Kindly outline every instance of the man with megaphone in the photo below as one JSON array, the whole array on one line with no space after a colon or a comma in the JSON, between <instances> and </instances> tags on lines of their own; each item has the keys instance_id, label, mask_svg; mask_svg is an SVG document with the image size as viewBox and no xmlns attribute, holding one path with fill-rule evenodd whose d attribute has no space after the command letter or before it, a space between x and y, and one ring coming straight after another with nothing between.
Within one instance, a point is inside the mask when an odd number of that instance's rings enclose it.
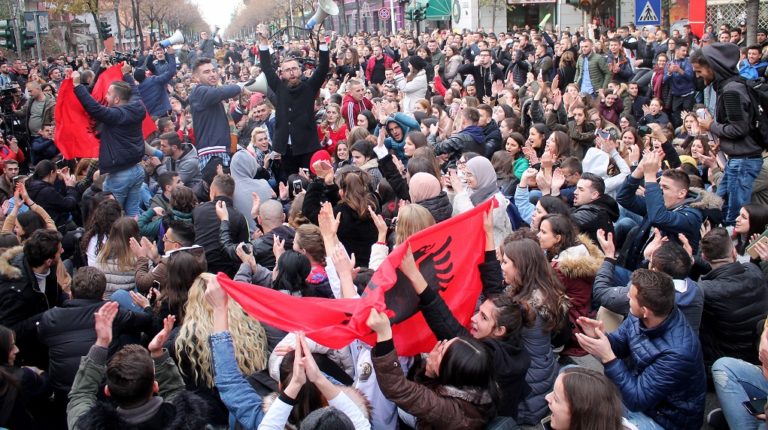
<instances>
[{"instance_id":1,"label":"man with megaphone","mask_svg":"<svg viewBox=\"0 0 768 430\"><path fill-rule=\"evenodd\" d=\"M280 175L282 180L297 172L299 168L308 168L312 154L321 148L314 118L314 101L329 71L329 49L324 38L320 38L319 55L319 62L317 67L308 79L302 81L302 67L297 59L290 57L283 57L280 63L279 76L275 71L269 51L269 33L262 24L260 33L259 54L262 71L270 88L275 94L275 127L273 139L273 150L281 154L282 161Z\"/></svg>"}]
</instances>

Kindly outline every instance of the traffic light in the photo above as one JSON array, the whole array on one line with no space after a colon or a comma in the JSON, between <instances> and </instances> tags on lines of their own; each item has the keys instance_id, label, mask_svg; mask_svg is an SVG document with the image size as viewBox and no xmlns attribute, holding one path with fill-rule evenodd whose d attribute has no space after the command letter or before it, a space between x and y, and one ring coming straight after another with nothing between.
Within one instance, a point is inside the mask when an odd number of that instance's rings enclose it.
<instances>
[{"instance_id":1,"label":"traffic light","mask_svg":"<svg viewBox=\"0 0 768 430\"><path fill-rule=\"evenodd\" d=\"M421 8L419 8L414 11L414 20L418 22L423 21L425 16L425 10Z\"/></svg>"},{"instance_id":2,"label":"traffic light","mask_svg":"<svg viewBox=\"0 0 768 430\"><path fill-rule=\"evenodd\" d=\"M10 50L16 50L16 41L14 31L14 22L11 20L0 20L0 47Z\"/></svg>"},{"instance_id":3,"label":"traffic light","mask_svg":"<svg viewBox=\"0 0 768 430\"><path fill-rule=\"evenodd\" d=\"M413 5L408 5L405 9L405 13L406 19L411 20L413 21L415 18L414 10L412 6Z\"/></svg>"},{"instance_id":4,"label":"traffic light","mask_svg":"<svg viewBox=\"0 0 768 430\"><path fill-rule=\"evenodd\" d=\"M99 21L98 26L99 34L102 40L105 40L111 37L112 37L110 24L106 21Z\"/></svg>"},{"instance_id":5,"label":"traffic light","mask_svg":"<svg viewBox=\"0 0 768 430\"><path fill-rule=\"evenodd\" d=\"M22 49L28 49L32 48L36 46L36 36L34 32L29 32L23 28L21 30L21 41Z\"/></svg>"}]
</instances>

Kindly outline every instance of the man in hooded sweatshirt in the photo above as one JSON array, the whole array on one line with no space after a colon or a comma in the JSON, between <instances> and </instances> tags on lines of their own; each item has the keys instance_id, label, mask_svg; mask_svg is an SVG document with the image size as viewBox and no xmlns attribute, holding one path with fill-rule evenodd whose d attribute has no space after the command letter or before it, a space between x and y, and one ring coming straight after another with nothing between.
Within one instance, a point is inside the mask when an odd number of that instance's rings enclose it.
<instances>
[{"instance_id":1,"label":"man in hooded sweatshirt","mask_svg":"<svg viewBox=\"0 0 768 430\"><path fill-rule=\"evenodd\" d=\"M717 194L724 199L723 211L726 225L734 225L741 207L750 201L754 182L762 167L762 148L754 133L754 110L747 87L739 75L737 65L740 58L740 50L734 43L714 43L692 53L691 63L696 74L707 85L712 85L716 93L716 106L713 118L708 115L699 121L701 131L709 131L720 140L720 149L727 155L728 159Z\"/></svg>"},{"instance_id":2,"label":"man in hooded sweatshirt","mask_svg":"<svg viewBox=\"0 0 768 430\"><path fill-rule=\"evenodd\" d=\"M427 140L433 148L437 156L447 154L449 166L454 166L462 154L468 152L474 152L480 154L485 154L485 136L482 129L478 124L480 119L480 115L478 109L471 107L466 107L462 113L462 130L452 135L446 139L440 142L436 142L437 132L431 130Z\"/></svg>"},{"instance_id":3,"label":"man in hooded sweatshirt","mask_svg":"<svg viewBox=\"0 0 768 430\"><path fill-rule=\"evenodd\" d=\"M259 169L259 167L255 157L245 150L241 150L236 152L232 158L230 165L230 172L232 177L236 182L233 199L233 205L236 210L243 214L251 214L253 202L253 193L257 194L262 202L266 202L272 198L274 193L268 182L263 179L254 179ZM253 232L257 226L252 216L245 216L248 223L249 230Z\"/></svg>"},{"instance_id":4,"label":"man in hooded sweatshirt","mask_svg":"<svg viewBox=\"0 0 768 430\"><path fill-rule=\"evenodd\" d=\"M407 163L407 158L404 152L405 143L407 135L412 131L420 131L419 123L412 117L402 112L397 112L388 116L383 124L380 124L378 130L379 144L383 144L387 149L393 152L393 155L400 159L402 162ZM350 142L350 145L355 142Z\"/></svg>"}]
</instances>

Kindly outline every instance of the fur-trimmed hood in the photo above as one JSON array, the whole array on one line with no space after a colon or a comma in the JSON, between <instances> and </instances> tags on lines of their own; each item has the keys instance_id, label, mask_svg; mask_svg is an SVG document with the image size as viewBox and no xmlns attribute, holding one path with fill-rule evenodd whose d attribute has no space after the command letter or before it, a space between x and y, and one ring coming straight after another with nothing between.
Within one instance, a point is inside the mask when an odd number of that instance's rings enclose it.
<instances>
[{"instance_id":1,"label":"fur-trimmed hood","mask_svg":"<svg viewBox=\"0 0 768 430\"><path fill-rule=\"evenodd\" d=\"M91 410L78 421L76 427L84 429L139 430L165 430L206 429L209 415L209 405L197 395L185 390L177 395L172 402L164 402L154 416L146 422L138 424L131 424L121 419L116 409L112 404L102 401L96 403Z\"/></svg>"},{"instance_id":2,"label":"fur-trimmed hood","mask_svg":"<svg viewBox=\"0 0 768 430\"><path fill-rule=\"evenodd\" d=\"M703 210L721 210L723 203L723 199L717 195L713 193L697 187L691 187L688 193L696 196L693 201L690 202L689 206L695 208Z\"/></svg>"},{"instance_id":3,"label":"fur-trimmed hood","mask_svg":"<svg viewBox=\"0 0 768 430\"><path fill-rule=\"evenodd\" d=\"M356 388L344 386L339 386L339 389L360 409L366 419L370 422L372 415L372 408L370 403L363 393ZM275 392L263 397L262 402L262 410L266 413L278 397L279 393ZM285 430L296 430L297 427L287 422L286 421Z\"/></svg>"},{"instance_id":4,"label":"fur-trimmed hood","mask_svg":"<svg viewBox=\"0 0 768 430\"><path fill-rule=\"evenodd\" d=\"M0 276L10 279L20 279L22 276L22 270L13 263L19 263L15 261L23 252L23 246L19 245L5 250L0 256Z\"/></svg>"},{"instance_id":5,"label":"fur-trimmed hood","mask_svg":"<svg viewBox=\"0 0 768 430\"><path fill-rule=\"evenodd\" d=\"M564 250L552 259L556 269L560 271L564 277L568 278L589 280L595 277L604 260L604 255L597 245L590 240L588 236L581 233L578 237L580 244Z\"/></svg>"}]
</instances>

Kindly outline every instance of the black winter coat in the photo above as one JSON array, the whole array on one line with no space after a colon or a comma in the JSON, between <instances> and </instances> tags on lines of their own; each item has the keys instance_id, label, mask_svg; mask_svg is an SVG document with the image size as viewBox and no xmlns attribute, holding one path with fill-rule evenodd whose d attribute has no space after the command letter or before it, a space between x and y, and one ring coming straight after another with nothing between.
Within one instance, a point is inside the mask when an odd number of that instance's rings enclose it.
<instances>
[{"instance_id":1,"label":"black winter coat","mask_svg":"<svg viewBox=\"0 0 768 430\"><path fill-rule=\"evenodd\" d=\"M281 80L275 72L269 50L260 50L259 55L262 70L266 77L269 87L275 94L276 102L275 127L272 139L273 147L276 152L285 155L288 150L288 141L290 136L292 155L299 155L313 153L321 148L313 115L314 101L328 73L329 67L329 50L320 50L320 56L318 66L308 80L303 81L293 88L289 88L285 82Z\"/></svg>"},{"instance_id":2,"label":"black winter coat","mask_svg":"<svg viewBox=\"0 0 768 430\"><path fill-rule=\"evenodd\" d=\"M446 192L442 190L437 196L418 202L417 203L427 209L433 216L436 223L449 219L452 215L452 206Z\"/></svg>"},{"instance_id":3,"label":"black winter coat","mask_svg":"<svg viewBox=\"0 0 768 430\"><path fill-rule=\"evenodd\" d=\"M373 219L369 216L361 217L348 205L340 202L338 186L334 185L327 186L321 181L314 181L309 185L306 193L302 211L313 224L318 224L318 217L322 202L327 201L333 205L334 216L341 212L341 221L337 233L339 240L344 246L348 253L354 253L358 267L367 267L370 259L371 247L377 241L378 233Z\"/></svg>"},{"instance_id":4,"label":"black winter coat","mask_svg":"<svg viewBox=\"0 0 768 430\"><path fill-rule=\"evenodd\" d=\"M163 402L157 412L149 419L141 423L131 424L123 420L114 406L110 403L100 401L86 414L78 422L79 428L92 429L131 430L170 430L203 429L207 428L209 404L193 393L183 391L170 402Z\"/></svg>"},{"instance_id":5,"label":"black winter coat","mask_svg":"<svg viewBox=\"0 0 768 430\"><path fill-rule=\"evenodd\" d=\"M73 187L65 187L62 181L57 181L55 185L38 179L31 179L25 184L30 198L44 209L54 221L57 226L61 226L65 225L72 215L77 213L78 205L78 191Z\"/></svg>"},{"instance_id":6,"label":"black winter coat","mask_svg":"<svg viewBox=\"0 0 768 430\"><path fill-rule=\"evenodd\" d=\"M224 201L227 207L229 218L229 229L232 241L238 244L249 240L249 231L247 221L243 215L233 207L233 199L219 195L212 201L198 205L193 211L193 220L196 239L194 243L204 247L209 273L225 272L228 276L233 277L239 268L240 262L229 257L220 241L220 222L215 212L215 206L218 201Z\"/></svg>"},{"instance_id":7,"label":"black winter coat","mask_svg":"<svg viewBox=\"0 0 768 430\"><path fill-rule=\"evenodd\" d=\"M619 207L616 201L611 197L607 195L602 195L593 202L573 208L571 212L571 217L581 233L587 234L594 243L599 243L597 239L597 232L600 228L605 232L613 233L613 223L617 221L619 217Z\"/></svg>"},{"instance_id":8,"label":"black winter coat","mask_svg":"<svg viewBox=\"0 0 768 430\"><path fill-rule=\"evenodd\" d=\"M763 320L768 312L768 286L761 270L755 264L734 262L720 267L711 271L702 277L699 283L704 293L704 306L701 324L700 335L705 363L710 365L720 357L732 357L759 365L758 352L754 345L760 334L756 329L758 321Z\"/></svg>"},{"instance_id":9,"label":"black winter coat","mask_svg":"<svg viewBox=\"0 0 768 430\"><path fill-rule=\"evenodd\" d=\"M490 160L495 152L502 149L502 136L498 125L495 120L491 119L487 125L483 127L483 133L485 137L485 146L483 155Z\"/></svg>"},{"instance_id":10,"label":"black winter coat","mask_svg":"<svg viewBox=\"0 0 768 430\"><path fill-rule=\"evenodd\" d=\"M88 299L73 299L43 313L37 329L40 341L48 347L50 360L49 367L50 382L53 389L58 391L69 392L80 364L81 358L87 355L90 348L96 341L96 333L94 327L94 313L107 302L100 299L96 300ZM152 314L150 309L147 313L136 313L124 310L119 311L113 323L113 338L112 349L116 349L119 337L124 334L132 334L138 337L142 331L150 331L152 327Z\"/></svg>"},{"instance_id":11,"label":"black winter coat","mask_svg":"<svg viewBox=\"0 0 768 430\"><path fill-rule=\"evenodd\" d=\"M14 331L16 335L16 344L20 351L17 356L15 364L19 366L24 365L35 366L43 369L47 368L48 358L48 353L44 346L38 342L36 325L44 312L53 307L61 304L69 297L59 288L54 267L51 267L50 273L45 280L46 287L44 293L40 290L36 278L23 253L23 248L19 246L7 250L0 257L0 324Z\"/></svg>"}]
</instances>

